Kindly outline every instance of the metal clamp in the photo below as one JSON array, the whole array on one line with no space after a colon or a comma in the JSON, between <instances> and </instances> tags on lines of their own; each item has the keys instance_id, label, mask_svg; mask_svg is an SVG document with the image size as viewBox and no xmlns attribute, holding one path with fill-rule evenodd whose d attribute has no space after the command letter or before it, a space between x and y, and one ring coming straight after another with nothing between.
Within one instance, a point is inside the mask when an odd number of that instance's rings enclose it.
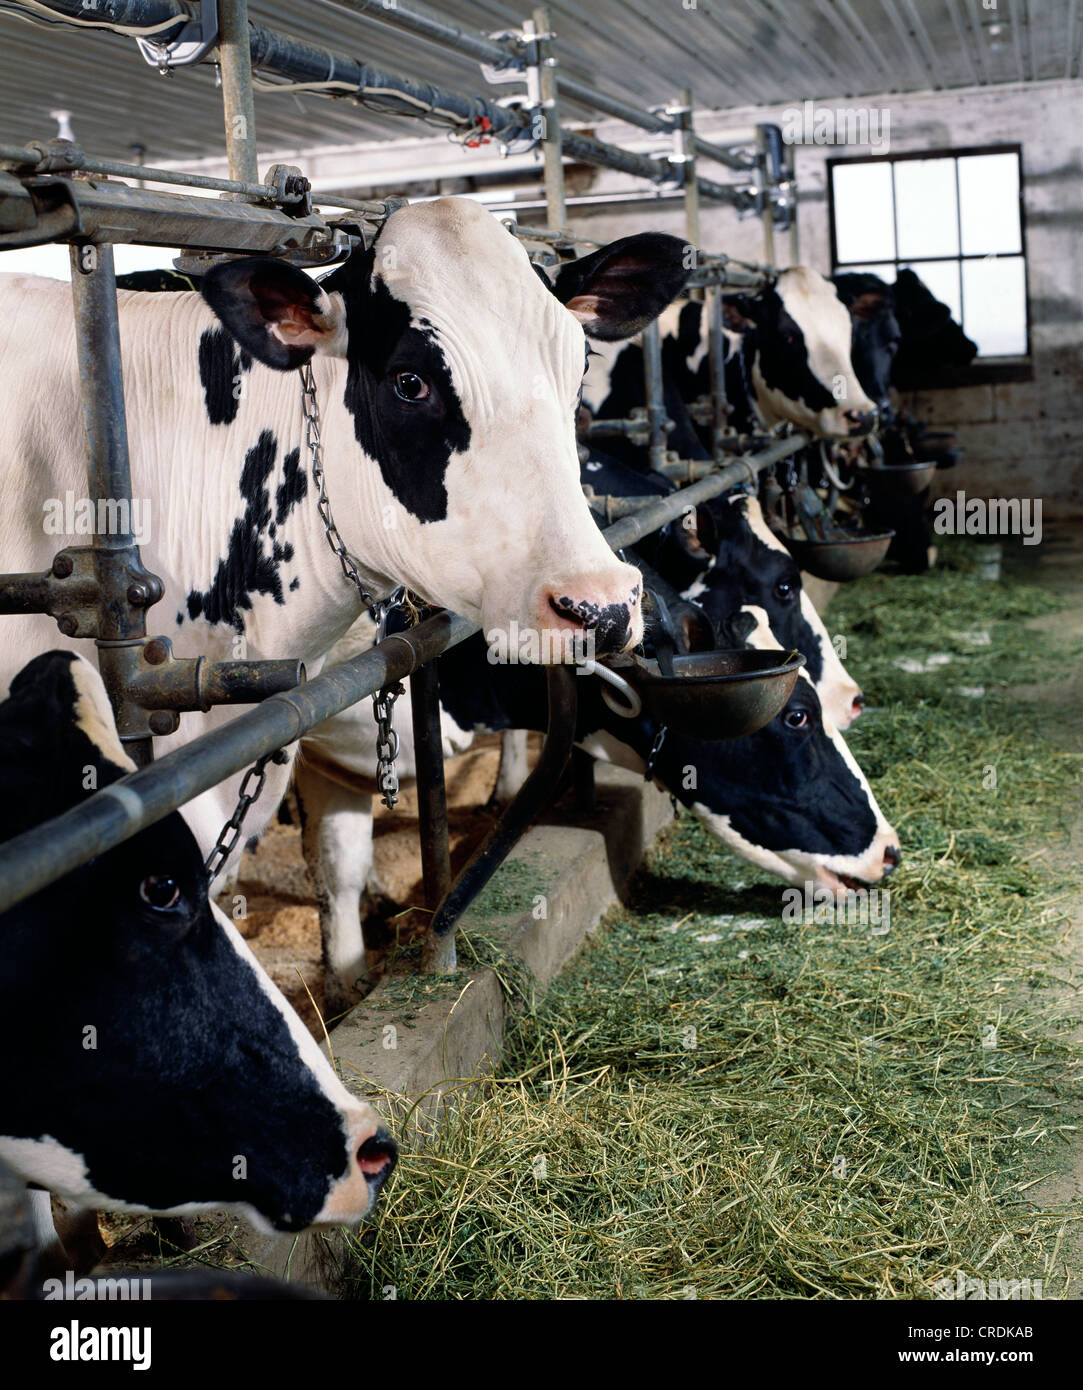
<instances>
[{"instance_id":1,"label":"metal clamp","mask_svg":"<svg viewBox=\"0 0 1083 1390\"><path fill-rule=\"evenodd\" d=\"M164 75L173 69L192 65L202 60L217 43L219 35L218 0L201 0L199 16L188 21L172 39L167 40L150 37L137 37L136 42L146 62Z\"/></svg>"},{"instance_id":2,"label":"metal clamp","mask_svg":"<svg viewBox=\"0 0 1083 1390\"><path fill-rule=\"evenodd\" d=\"M622 718L636 718L642 713L642 699L632 685L616 672L600 662L594 661L579 664L584 672L598 676L603 682L602 697L609 709ZM612 686L623 698L619 702L605 686Z\"/></svg>"}]
</instances>

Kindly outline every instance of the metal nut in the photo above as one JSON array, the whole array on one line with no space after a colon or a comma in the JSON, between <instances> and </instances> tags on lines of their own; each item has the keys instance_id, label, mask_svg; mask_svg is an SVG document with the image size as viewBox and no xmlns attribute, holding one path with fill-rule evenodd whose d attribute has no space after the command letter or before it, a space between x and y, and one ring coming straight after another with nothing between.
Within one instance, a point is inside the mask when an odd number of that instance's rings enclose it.
<instances>
[{"instance_id":1,"label":"metal nut","mask_svg":"<svg viewBox=\"0 0 1083 1390\"><path fill-rule=\"evenodd\" d=\"M148 720L148 725L152 733L156 735L167 735L174 732L179 722L178 718L172 711L164 710L159 710L151 713Z\"/></svg>"},{"instance_id":2,"label":"metal nut","mask_svg":"<svg viewBox=\"0 0 1083 1390\"><path fill-rule=\"evenodd\" d=\"M52 572L55 578L66 578L72 574L74 566L74 561L69 555L59 554L54 557L52 568Z\"/></svg>"},{"instance_id":3,"label":"metal nut","mask_svg":"<svg viewBox=\"0 0 1083 1390\"><path fill-rule=\"evenodd\" d=\"M78 635L79 625L77 617L71 613L65 613L57 616L57 625L60 632L67 637L72 638Z\"/></svg>"},{"instance_id":4,"label":"metal nut","mask_svg":"<svg viewBox=\"0 0 1083 1390\"><path fill-rule=\"evenodd\" d=\"M149 598L149 592L146 586L141 583L133 583L128 587L127 594L128 602L134 606L145 606Z\"/></svg>"},{"instance_id":5,"label":"metal nut","mask_svg":"<svg viewBox=\"0 0 1083 1390\"><path fill-rule=\"evenodd\" d=\"M146 663L153 665L161 664L167 660L169 655L168 645L161 639L154 639L145 644L143 654Z\"/></svg>"}]
</instances>

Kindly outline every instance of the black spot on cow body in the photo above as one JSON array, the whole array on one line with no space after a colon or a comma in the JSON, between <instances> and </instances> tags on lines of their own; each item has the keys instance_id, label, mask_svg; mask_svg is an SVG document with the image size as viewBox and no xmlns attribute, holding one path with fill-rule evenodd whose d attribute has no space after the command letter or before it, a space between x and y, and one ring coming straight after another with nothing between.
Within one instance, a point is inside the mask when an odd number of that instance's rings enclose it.
<instances>
[{"instance_id":1,"label":"black spot on cow body","mask_svg":"<svg viewBox=\"0 0 1083 1390\"><path fill-rule=\"evenodd\" d=\"M283 465L284 476L283 481L276 491L276 503L275 523L279 525L283 524L292 509L298 505L307 495L308 477L300 465L300 451L299 447L290 451L285 457ZM270 533L273 539L276 533L276 525L272 523Z\"/></svg>"},{"instance_id":2,"label":"black spot on cow body","mask_svg":"<svg viewBox=\"0 0 1083 1390\"><path fill-rule=\"evenodd\" d=\"M213 425L231 424L236 418L240 404L236 390L237 379L242 372L250 371L253 358L242 348L238 348L233 339L222 327L204 330L200 337L198 351L198 364L208 418Z\"/></svg>"},{"instance_id":3,"label":"black spot on cow body","mask_svg":"<svg viewBox=\"0 0 1083 1390\"><path fill-rule=\"evenodd\" d=\"M409 306L392 294L385 283L371 272L374 252L361 256L356 255L320 282L327 293L342 293L346 309L348 334L347 377L344 402L354 421L354 434L364 453L376 461L386 485L401 504L423 524L447 518L446 472L452 455L466 451L472 438L436 329L425 321L413 326ZM424 400L402 400L395 394L394 379L401 373L416 374L430 387Z\"/></svg>"},{"instance_id":4,"label":"black spot on cow body","mask_svg":"<svg viewBox=\"0 0 1083 1390\"><path fill-rule=\"evenodd\" d=\"M277 439L271 431L263 431L255 445L247 451L240 479L240 491L245 504L244 514L234 522L224 559L219 562L214 577L206 590L191 590L187 602L188 616L193 620L202 617L212 624L227 623L240 634L245 630L243 611L251 611L253 594L269 595L279 604L285 603L279 566L293 557L293 545L274 542L269 554L265 548L264 537L269 531L272 516L269 483L277 458Z\"/></svg>"}]
</instances>

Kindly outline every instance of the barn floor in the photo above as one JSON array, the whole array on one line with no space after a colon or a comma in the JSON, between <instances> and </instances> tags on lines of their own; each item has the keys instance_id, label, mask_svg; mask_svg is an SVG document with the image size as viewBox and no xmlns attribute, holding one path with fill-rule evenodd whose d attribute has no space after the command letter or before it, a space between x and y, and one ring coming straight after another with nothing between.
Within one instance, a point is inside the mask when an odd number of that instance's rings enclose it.
<instances>
[{"instance_id":1,"label":"barn floor","mask_svg":"<svg viewBox=\"0 0 1083 1390\"><path fill-rule=\"evenodd\" d=\"M408 1143L375 1225L362 1235L344 1295L367 1300L393 1284L399 1298L932 1298L940 1279L1041 1280L1045 1298L1083 1298L1083 1165L1079 988L1083 979L1083 809L1078 772L1083 748L1083 529L1050 536L1036 549L952 544L941 569L924 577L876 575L839 593L827 624L848 637L847 661L870 701L850 740L903 844L904 862L891 881L891 930L883 935L829 921L783 924L778 883L730 857L686 815L657 842L627 904L615 910L533 1011L519 1016L498 1082L423 1147ZM252 941L285 987L298 969L318 987L318 936L293 830L273 834L248 879L272 890L248 902ZM460 856L489 820L476 810L495 778L495 749L481 748L455 777ZM405 809L380 851L408 904L418 889ZM229 1222L200 1230L206 1245L180 1260L232 1264L243 1258ZM151 1255L147 1224L110 1226L110 1263Z\"/></svg>"}]
</instances>

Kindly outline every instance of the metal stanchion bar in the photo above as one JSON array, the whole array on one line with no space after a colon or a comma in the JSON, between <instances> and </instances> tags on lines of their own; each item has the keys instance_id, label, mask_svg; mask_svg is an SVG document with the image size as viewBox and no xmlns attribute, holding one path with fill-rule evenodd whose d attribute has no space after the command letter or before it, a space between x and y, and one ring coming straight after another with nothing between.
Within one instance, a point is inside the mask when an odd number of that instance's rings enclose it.
<instances>
[{"instance_id":1,"label":"metal stanchion bar","mask_svg":"<svg viewBox=\"0 0 1083 1390\"><path fill-rule=\"evenodd\" d=\"M231 179L253 182L259 181L249 35L248 0L219 0L219 17L220 27L218 49L228 163Z\"/></svg>"},{"instance_id":2,"label":"metal stanchion bar","mask_svg":"<svg viewBox=\"0 0 1083 1390\"><path fill-rule=\"evenodd\" d=\"M444 772L443 744L439 705L439 665L434 661L420 667L409 677L418 797L418 818L425 901L426 906L434 912L451 887L448 816Z\"/></svg>"},{"instance_id":3,"label":"metal stanchion bar","mask_svg":"<svg viewBox=\"0 0 1083 1390\"><path fill-rule=\"evenodd\" d=\"M256 758L293 743L318 724L388 684L404 679L424 663L478 631L477 626L457 615L442 612L406 632L393 635L361 655L288 692L273 695L254 708L101 791L54 820L0 845L0 912L8 908L97 855L113 848L201 793L248 767Z\"/></svg>"},{"instance_id":4,"label":"metal stanchion bar","mask_svg":"<svg viewBox=\"0 0 1083 1390\"><path fill-rule=\"evenodd\" d=\"M542 141L544 181L548 221L554 227L561 228L565 225L566 215L562 133L558 102L558 82L555 59L551 56L550 17L547 7L540 7L534 10L532 22L533 40L528 46L533 49L541 120L543 124Z\"/></svg>"},{"instance_id":5,"label":"metal stanchion bar","mask_svg":"<svg viewBox=\"0 0 1083 1390\"><path fill-rule=\"evenodd\" d=\"M549 704L548 730L539 761L511 803L460 874L434 915L422 955L422 971L445 974L456 969L454 930L459 916L485 887L517 841L552 800L569 761L575 737L577 705L576 670L568 665L546 667Z\"/></svg>"}]
</instances>

